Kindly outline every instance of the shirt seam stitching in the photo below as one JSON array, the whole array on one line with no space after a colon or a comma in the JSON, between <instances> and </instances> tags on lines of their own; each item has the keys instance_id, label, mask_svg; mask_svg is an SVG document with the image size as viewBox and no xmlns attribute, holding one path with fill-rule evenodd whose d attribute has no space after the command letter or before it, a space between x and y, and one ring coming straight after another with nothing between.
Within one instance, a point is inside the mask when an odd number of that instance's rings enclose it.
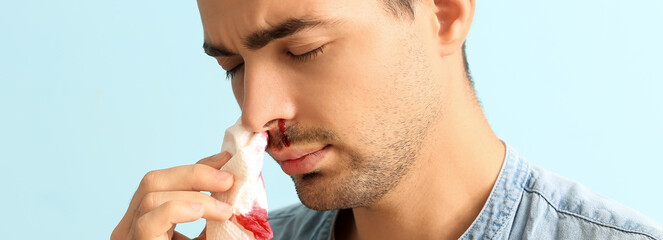
<instances>
[{"instance_id":1,"label":"shirt seam stitching","mask_svg":"<svg viewBox=\"0 0 663 240\"><path fill-rule=\"evenodd\" d=\"M511 208L509 212L508 219L514 219L515 216L518 208L518 206L522 200L524 194L521 192L519 195L518 200L513 202L518 204L512 208ZM495 234L495 235L490 238L491 240L496 238L497 236L501 236L501 234L507 229L508 223L507 225L506 223L502 225Z\"/></svg>"},{"instance_id":2,"label":"shirt seam stitching","mask_svg":"<svg viewBox=\"0 0 663 240\"><path fill-rule=\"evenodd\" d=\"M518 165L515 167L516 171L515 175L520 172L524 174L519 175L517 182L520 187L519 189L525 190L525 185L528 180L531 173L531 169L529 164L525 161L517 161ZM517 200L516 200L511 203L516 205L511 205L509 209L507 219L512 219L515 217L518 207L522 200L524 194L523 191L519 191ZM507 229L507 225L505 221L496 232L490 239L494 239L499 236ZM525 171L518 171L523 169L519 167L525 168ZM524 166L519 165L523 164Z\"/></svg>"},{"instance_id":3,"label":"shirt seam stitching","mask_svg":"<svg viewBox=\"0 0 663 240\"><path fill-rule=\"evenodd\" d=\"M638 231L625 229L611 224L604 223L594 219L572 212L564 210L558 208L540 192L536 190L532 189L524 188L525 192L534 193L538 195L545 200L547 204L551 207L557 212L563 214L569 215L583 220L594 224L609 228L626 233L637 234L643 235L651 239L660 240L660 239L653 236L647 233Z\"/></svg>"}]
</instances>

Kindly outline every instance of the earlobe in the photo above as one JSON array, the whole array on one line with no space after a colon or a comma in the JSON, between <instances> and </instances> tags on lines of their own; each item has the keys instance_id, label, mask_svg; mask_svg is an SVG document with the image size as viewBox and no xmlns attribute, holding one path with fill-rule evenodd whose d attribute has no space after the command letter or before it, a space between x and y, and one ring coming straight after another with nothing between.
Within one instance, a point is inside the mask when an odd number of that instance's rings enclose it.
<instances>
[{"instance_id":1,"label":"earlobe","mask_svg":"<svg viewBox=\"0 0 663 240\"><path fill-rule=\"evenodd\" d=\"M463 43L464 43L472 23L475 7L475 0L434 0L436 17L439 24L438 34L438 39L440 54L442 56L450 55L458 51L461 51Z\"/></svg>"}]
</instances>

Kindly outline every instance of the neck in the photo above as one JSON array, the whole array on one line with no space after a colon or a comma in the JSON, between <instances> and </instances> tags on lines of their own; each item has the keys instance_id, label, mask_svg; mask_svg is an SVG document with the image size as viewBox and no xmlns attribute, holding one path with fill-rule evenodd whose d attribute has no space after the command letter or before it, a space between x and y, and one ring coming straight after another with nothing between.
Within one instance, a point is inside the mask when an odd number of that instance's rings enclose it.
<instances>
[{"instance_id":1,"label":"neck","mask_svg":"<svg viewBox=\"0 0 663 240\"><path fill-rule=\"evenodd\" d=\"M445 108L446 115L432 129L420 151L420 157L408 175L380 201L368 207L352 209L352 216L348 217L352 224L345 224L348 239L458 239L466 230L480 212L488 197L496 180L505 156L505 147L492 131L472 93L457 90L469 87L460 85L449 87L457 91L448 91L446 97L457 100L452 103L447 102ZM459 81L450 84L467 84Z\"/></svg>"}]
</instances>

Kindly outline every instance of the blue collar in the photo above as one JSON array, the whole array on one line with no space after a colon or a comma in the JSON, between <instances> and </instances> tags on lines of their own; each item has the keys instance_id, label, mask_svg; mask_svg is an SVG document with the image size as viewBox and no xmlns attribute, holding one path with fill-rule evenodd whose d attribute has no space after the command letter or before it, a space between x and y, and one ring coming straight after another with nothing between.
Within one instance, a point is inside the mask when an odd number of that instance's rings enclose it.
<instances>
[{"instance_id":1,"label":"blue collar","mask_svg":"<svg viewBox=\"0 0 663 240\"><path fill-rule=\"evenodd\" d=\"M502 168L494 185L487 201L484 205L482 210L472 224L459 239L492 239L506 229L510 229L510 226L517 210L530 172L530 166L528 162L518 154L515 150L505 143L506 149L505 159Z\"/></svg>"}]
</instances>

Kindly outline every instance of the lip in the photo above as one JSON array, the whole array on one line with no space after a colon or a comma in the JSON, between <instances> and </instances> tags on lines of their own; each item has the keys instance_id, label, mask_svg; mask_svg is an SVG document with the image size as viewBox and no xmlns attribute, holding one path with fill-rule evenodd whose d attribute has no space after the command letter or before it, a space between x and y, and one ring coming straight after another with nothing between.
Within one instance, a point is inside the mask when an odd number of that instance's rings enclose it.
<instances>
[{"instance_id":1,"label":"lip","mask_svg":"<svg viewBox=\"0 0 663 240\"><path fill-rule=\"evenodd\" d=\"M278 162L282 169L286 174L291 176L296 175L305 174L311 172L316 169L318 163L322 161L326 155L329 149L329 144L321 148L307 149L288 149L282 152L274 151L269 151L271 156Z\"/></svg>"}]
</instances>

